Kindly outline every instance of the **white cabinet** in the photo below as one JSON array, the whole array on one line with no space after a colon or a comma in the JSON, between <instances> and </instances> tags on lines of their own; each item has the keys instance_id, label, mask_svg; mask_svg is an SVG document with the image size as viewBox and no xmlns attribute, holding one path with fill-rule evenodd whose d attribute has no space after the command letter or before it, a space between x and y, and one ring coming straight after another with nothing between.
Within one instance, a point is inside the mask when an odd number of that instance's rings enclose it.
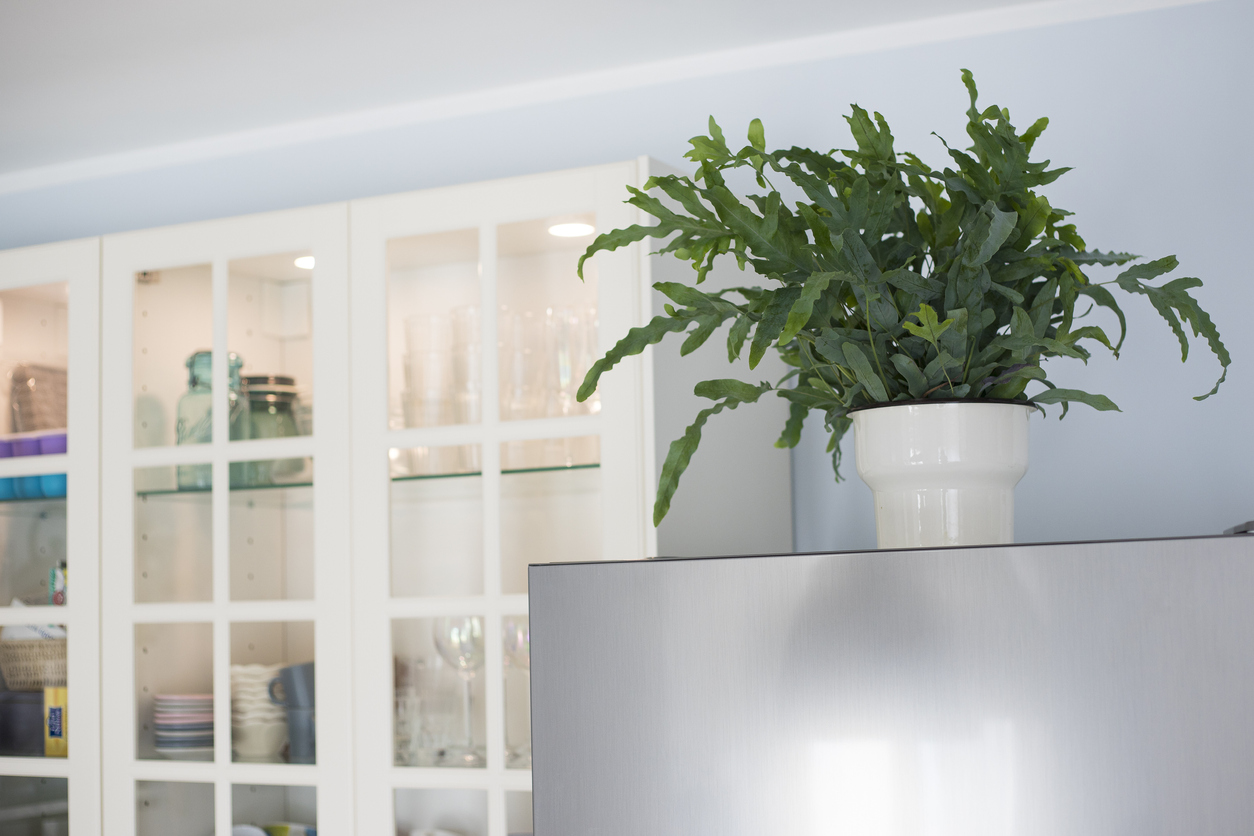
<instances>
[{"instance_id":1,"label":"white cabinet","mask_svg":"<svg viewBox=\"0 0 1254 836\"><path fill-rule=\"evenodd\" d=\"M228 836L235 824L298 821L331 833L402 833L433 826L472 836L531 832L527 564L537 562L644 558L658 551L650 520L657 459L654 402L687 395L653 391L652 352L623 361L585 404L574 395L591 362L651 313L654 261L640 246L596 256L580 283L574 267L594 234L640 221L623 188L646 180L650 162L640 161L116 235L93 241L0 253L1 361L25 363L9 347L40 345L35 310L48 305L69 374L69 454L0 461L0 479L68 473L69 498L0 503L0 594L18 597L48 569L17 541L37 523L58 531L74 583L68 606L34 611L0 607L3 625L54 622L68 629L70 705L74 732L68 759L0 757L0 796L66 807L66 787L7 783L21 776L66 779L70 823L76 834ZM738 491L735 482L695 478L710 509ZM729 530L749 532L781 508L748 510ZM713 438L692 467L738 454ZM757 475L787 497L787 468ZM694 513L674 526L705 525Z\"/></svg>"},{"instance_id":2,"label":"white cabinet","mask_svg":"<svg viewBox=\"0 0 1254 836\"><path fill-rule=\"evenodd\" d=\"M99 240L87 240L0 252L0 494L0 667L5 681L0 706L0 822L64 834L67 821L77 834L100 831L100 693L98 553ZM67 755L54 757L57 728L48 729L49 708L63 735ZM68 579L62 597L50 585L55 577ZM65 701L45 687L65 686Z\"/></svg>"},{"instance_id":3,"label":"white cabinet","mask_svg":"<svg viewBox=\"0 0 1254 836\"><path fill-rule=\"evenodd\" d=\"M342 204L105 237L103 245L103 613L104 812L106 832L120 834L229 834L234 823L306 821L330 832L352 832L351 745L351 618L350 607L347 208ZM311 695L288 687L283 708L270 704L266 686L282 667L302 677L315 662Z\"/></svg>"},{"instance_id":4,"label":"white cabinet","mask_svg":"<svg viewBox=\"0 0 1254 836\"><path fill-rule=\"evenodd\" d=\"M625 187L645 176L635 162L354 202L351 206L353 296L353 502L356 717L356 763L368 780L358 781L358 832L379 833L438 827L475 836L531 832L527 659L521 652L527 629L526 565L555 560L638 559L656 550L648 517L652 494L651 397L646 364L634 357L605 378L598 397L580 405L573 395L593 359L650 313L640 255L630 250L599 256L578 282L575 266L594 233L633 223L636 212L622 203ZM436 637L468 628L481 634L460 657L438 648ZM549 231L558 224L586 224L585 234L564 238Z\"/></svg>"}]
</instances>

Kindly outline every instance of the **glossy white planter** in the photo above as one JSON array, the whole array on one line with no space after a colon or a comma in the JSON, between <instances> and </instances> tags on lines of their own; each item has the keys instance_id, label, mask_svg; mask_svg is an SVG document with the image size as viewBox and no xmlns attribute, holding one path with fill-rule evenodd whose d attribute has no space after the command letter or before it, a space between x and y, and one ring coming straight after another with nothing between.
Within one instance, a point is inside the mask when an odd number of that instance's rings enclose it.
<instances>
[{"instance_id":1,"label":"glossy white planter","mask_svg":"<svg viewBox=\"0 0 1254 836\"><path fill-rule=\"evenodd\" d=\"M1014 489L1028 467L1028 419L1034 408L1020 403L941 401L870 408L852 413L857 472L874 493L878 545L880 549L1010 543L1014 537Z\"/></svg>"}]
</instances>

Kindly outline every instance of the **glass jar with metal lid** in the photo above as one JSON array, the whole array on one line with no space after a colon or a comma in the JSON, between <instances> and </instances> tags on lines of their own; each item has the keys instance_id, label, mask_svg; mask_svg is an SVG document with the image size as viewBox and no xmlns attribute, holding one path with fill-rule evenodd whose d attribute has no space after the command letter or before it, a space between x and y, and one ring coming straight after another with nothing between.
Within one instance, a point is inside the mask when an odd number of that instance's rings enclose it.
<instances>
[{"instance_id":1,"label":"glass jar with metal lid","mask_svg":"<svg viewBox=\"0 0 1254 836\"><path fill-rule=\"evenodd\" d=\"M292 437L299 434L296 414L300 407L296 380L290 376L266 374L255 374L242 377L249 404L250 438L257 439ZM285 459L250 463L248 481L250 485L267 485L290 481L305 469L304 459Z\"/></svg>"}]
</instances>

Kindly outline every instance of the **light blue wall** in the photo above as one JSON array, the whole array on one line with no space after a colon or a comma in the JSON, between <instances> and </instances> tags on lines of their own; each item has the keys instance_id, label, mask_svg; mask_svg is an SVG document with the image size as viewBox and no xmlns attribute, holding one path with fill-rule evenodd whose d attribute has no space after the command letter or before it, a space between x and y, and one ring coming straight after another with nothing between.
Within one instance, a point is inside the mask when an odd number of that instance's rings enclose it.
<instances>
[{"instance_id":1,"label":"light blue wall","mask_svg":"<svg viewBox=\"0 0 1254 836\"><path fill-rule=\"evenodd\" d=\"M1054 120L1038 149L1057 163L1076 167L1047 192L1054 204L1073 210L1089 245L1155 255L1177 253L1186 273L1207 281L1200 295L1224 336L1236 365L1220 395L1200 404L1189 398L1210 388L1218 367L1198 346L1189 365L1182 367L1173 338L1144 301L1128 300L1130 334L1121 361L1098 357L1086 369L1062 362L1051 374L1058 383L1106 393L1124 409L1123 414L1099 414L1078 406L1065 422L1034 420L1031 469L1018 491L1018 534L1021 541L1212 533L1254 515L1253 338L1243 326L1254 297L1245 245L1254 223L1250 202L1254 176L1245 147L1254 130L1250 109L1254 62L1247 40L1254 29L1254 7L1243 0L1227 1L670 84L37 191L0 196L0 248L604 162L647 154L675 164L710 112L735 136L754 115L763 118L772 145L846 146L851 142L840 118L852 100L885 113L902 147L940 164L944 158L931 130L961 143L965 99L957 68L971 67L988 102L1007 106L1021 127L1042 114ZM794 459L795 540L798 551L872 546L870 494L855 478L837 487L832 481L814 418Z\"/></svg>"}]
</instances>

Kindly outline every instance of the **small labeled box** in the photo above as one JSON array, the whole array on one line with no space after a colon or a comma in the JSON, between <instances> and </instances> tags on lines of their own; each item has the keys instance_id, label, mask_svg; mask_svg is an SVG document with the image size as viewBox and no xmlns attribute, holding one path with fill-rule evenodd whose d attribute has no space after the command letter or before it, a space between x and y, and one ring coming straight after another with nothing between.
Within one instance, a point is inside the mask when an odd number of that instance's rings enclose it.
<instances>
[{"instance_id":1,"label":"small labeled box","mask_svg":"<svg viewBox=\"0 0 1254 836\"><path fill-rule=\"evenodd\" d=\"M45 687L44 692L44 731L45 745L44 754L48 757L67 757L68 751L66 716L67 712L67 687Z\"/></svg>"}]
</instances>

